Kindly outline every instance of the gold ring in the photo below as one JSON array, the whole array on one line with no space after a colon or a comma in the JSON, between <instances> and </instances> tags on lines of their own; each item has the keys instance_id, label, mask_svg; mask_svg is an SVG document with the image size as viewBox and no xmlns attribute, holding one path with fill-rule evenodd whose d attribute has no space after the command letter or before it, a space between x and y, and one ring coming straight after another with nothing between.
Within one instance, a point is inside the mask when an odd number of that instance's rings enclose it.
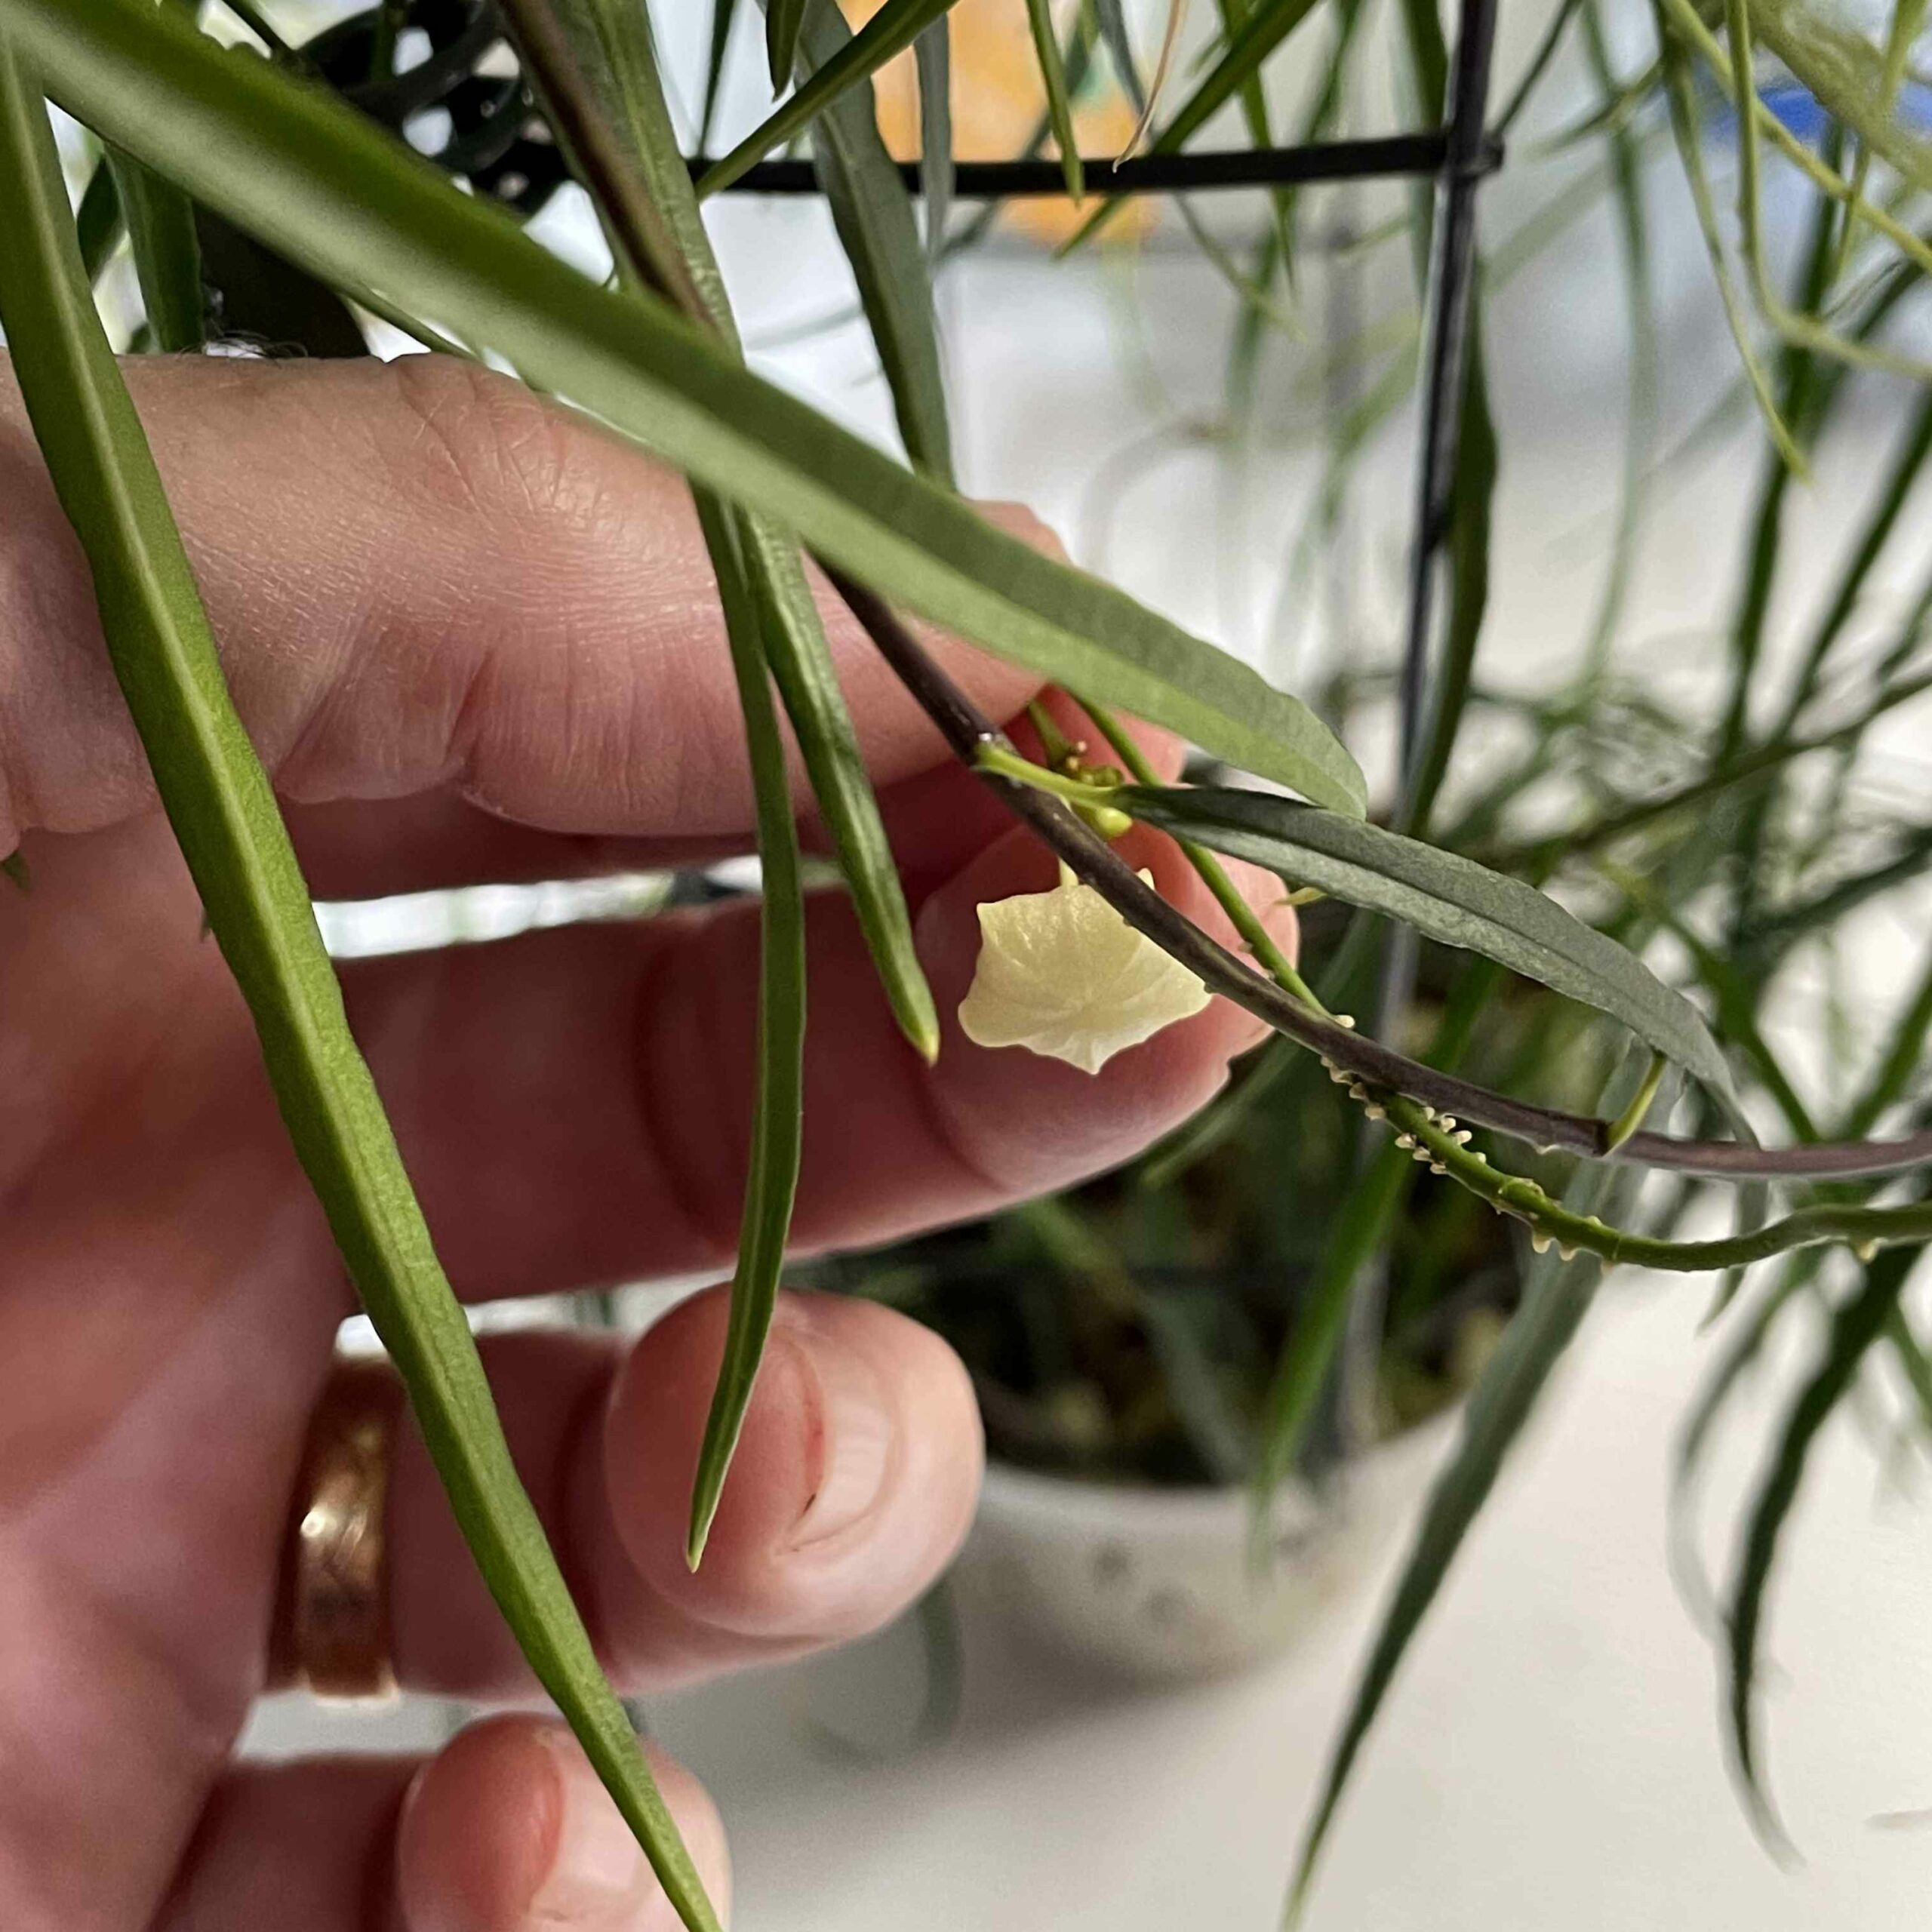
<instances>
[{"instance_id":1,"label":"gold ring","mask_svg":"<svg viewBox=\"0 0 1932 1932\"><path fill-rule=\"evenodd\" d=\"M391 1663L386 1509L395 1427L401 1406L401 1386L386 1363L337 1361L311 1423L285 1544L272 1656L274 1676L324 1698L364 1699L389 1696L396 1688Z\"/></svg>"}]
</instances>

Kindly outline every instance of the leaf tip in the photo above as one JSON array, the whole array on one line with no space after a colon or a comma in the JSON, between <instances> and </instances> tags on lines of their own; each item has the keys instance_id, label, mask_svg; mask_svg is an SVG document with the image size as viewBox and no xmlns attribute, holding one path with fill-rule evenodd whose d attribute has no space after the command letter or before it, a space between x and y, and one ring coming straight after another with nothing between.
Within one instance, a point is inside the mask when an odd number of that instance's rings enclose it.
<instances>
[{"instance_id":1,"label":"leaf tip","mask_svg":"<svg viewBox=\"0 0 1932 1932\"><path fill-rule=\"evenodd\" d=\"M694 1496L691 1518L688 1529L685 1554L688 1571L695 1574L700 1567L715 1512L717 1500L715 1493L708 1497L701 1491Z\"/></svg>"},{"instance_id":2,"label":"leaf tip","mask_svg":"<svg viewBox=\"0 0 1932 1932\"><path fill-rule=\"evenodd\" d=\"M0 871L23 894L32 891L32 877L28 863L22 851L17 849L4 859L0 859Z\"/></svg>"},{"instance_id":3,"label":"leaf tip","mask_svg":"<svg viewBox=\"0 0 1932 1932\"><path fill-rule=\"evenodd\" d=\"M715 1413L708 1423L693 1481L685 1555L688 1571L694 1574L700 1567L720 1501L736 1438L735 1428L721 1430Z\"/></svg>"},{"instance_id":4,"label":"leaf tip","mask_svg":"<svg viewBox=\"0 0 1932 1932\"><path fill-rule=\"evenodd\" d=\"M895 1017L902 1033L927 1067L936 1066L941 1051L942 1031L934 998L924 976L915 963L909 974L894 974L888 983L888 991Z\"/></svg>"}]
</instances>

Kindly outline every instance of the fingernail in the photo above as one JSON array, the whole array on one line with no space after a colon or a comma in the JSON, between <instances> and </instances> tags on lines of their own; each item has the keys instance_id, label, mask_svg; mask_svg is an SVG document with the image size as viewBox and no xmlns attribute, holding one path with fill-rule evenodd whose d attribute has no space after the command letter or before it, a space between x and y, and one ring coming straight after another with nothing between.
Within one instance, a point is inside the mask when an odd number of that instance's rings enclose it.
<instances>
[{"instance_id":1,"label":"fingernail","mask_svg":"<svg viewBox=\"0 0 1932 1932\"><path fill-rule=\"evenodd\" d=\"M537 1924L572 1928L574 1932L614 1932L634 1926L656 1883L632 1832L569 1733L560 1725L544 1736L556 1766L560 1817L552 1868L531 1900L530 1916Z\"/></svg>"},{"instance_id":2,"label":"fingernail","mask_svg":"<svg viewBox=\"0 0 1932 1932\"><path fill-rule=\"evenodd\" d=\"M894 1422L881 1379L869 1361L803 1311L793 1311L774 1338L795 1352L808 1395L808 1429L817 1441L808 1447L808 1466L817 1472L814 1488L790 1537L789 1546L795 1550L823 1544L864 1518L877 1503L884 1487L895 1439Z\"/></svg>"}]
</instances>

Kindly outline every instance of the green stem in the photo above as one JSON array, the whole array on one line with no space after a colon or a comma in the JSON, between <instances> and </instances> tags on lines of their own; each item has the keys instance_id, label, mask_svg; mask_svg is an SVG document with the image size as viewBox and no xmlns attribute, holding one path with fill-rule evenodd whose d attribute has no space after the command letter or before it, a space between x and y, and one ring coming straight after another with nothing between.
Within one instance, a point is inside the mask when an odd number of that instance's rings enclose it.
<instances>
[{"instance_id":1,"label":"green stem","mask_svg":"<svg viewBox=\"0 0 1932 1932\"><path fill-rule=\"evenodd\" d=\"M1863 1247L1922 1239L1932 1232L1932 1206L1882 1210L1820 1203L1754 1232L1723 1240L1681 1244L1623 1231L1566 1208L1534 1181L1502 1173L1467 1145L1470 1137L1453 1118L1401 1095L1377 1093L1331 1066L1331 1074L1368 1108L1372 1118L1385 1118L1400 1146L1494 1208L1527 1223L1539 1247L1554 1241L1568 1254L1584 1250L1613 1263L1622 1260L1676 1272L1727 1269L1796 1247L1838 1240ZM1257 954L1284 988L1323 1011L1234 888L1214 855L1177 839L1252 947L1257 932L1273 958ZM1146 785L1161 782L1131 736L1106 711L1081 702L1137 783ZM1640 1128L1662 1082L1666 1063L1656 1057L1635 1098L1610 1128L1607 1152L1620 1146ZM1039 772L1023 759L987 748L980 760L991 768L1023 768L1006 775L1023 776Z\"/></svg>"},{"instance_id":2,"label":"green stem","mask_svg":"<svg viewBox=\"0 0 1932 1932\"><path fill-rule=\"evenodd\" d=\"M1118 786L1068 775L1041 767L1007 747L990 743L980 746L975 761L978 768L1038 790L1087 810L1106 808Z\"/></svg>"},{"instance_id":3,"label":"green stem","mask_svg":"<svg viewBox=\"0 0 1932 1932\"><path fill-rule=\"evenodd\" d=\"M1246 949L1282 986L1324 1018L1334 1018L1280 948L1251 906L1235 886L1217 854L1193 841L1177 838L1175 842L1226 914ZM1134 737L1106 708L1081 698L1080 703L1136 783L1155 786L1163 782Z\"/></svg>"},{"instance_id":4,"label":"green stem","mask_svg":"<svg viewBox=\"0 0 1932 1932\"><path fill-rule=\"evenodd\" d=\"M1678 1243L1615 1228L1566 1208L1534 1181L1493 1168L1484 1153L1469 1148L1471 1134L1453 1118L1405 1095L1374 1088L1324 1057L1332 1079L1346 1087L1375 1121L1386 1120L1398 1145L1502 1212L1525 1223L1539 1248L1555 1241L1567 1254L1588 1251L1610 1263L1626 1262L1669 1272L1696 1272L1739 1267L1777 1254L1832 1241L1848 1244L1863 1254L1886 1246L1932 1238L1932 1202L1886 1209L1823 1201L1730 1239ZM977 768L1089 809L1106 804L1113 789L1046 771L997 743L981 741L974 752ZM1155 776L1117 723L1088 706L1090 714L1142 783ZM1642 1123L1626 1114L1608 1129L1609 1153L1631 1139ZM1294 986L1277 980L1300 1001L1313 998L1296 975Z\"/></svg>"},{"instance_id":5,"label":"green stem","mask_svg":"<svg viewBox=\"0 0 1932 1932\"><path fill-rule=\"evenodd\" d=\"M1640 1128L1660 1089L1669 1064L1665 1055L1654 1054L1646 1075L1628 1108L1613 1123L1606 1140L1610 1152L1622 1146Z\"/></svg>"}]
</instances>

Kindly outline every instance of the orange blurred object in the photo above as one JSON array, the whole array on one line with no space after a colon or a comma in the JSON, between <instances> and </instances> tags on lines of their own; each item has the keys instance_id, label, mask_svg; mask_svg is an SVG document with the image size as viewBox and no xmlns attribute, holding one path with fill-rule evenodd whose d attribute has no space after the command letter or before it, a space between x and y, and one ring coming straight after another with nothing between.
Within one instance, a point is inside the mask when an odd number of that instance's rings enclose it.
<instances>
[{"instance_id":1,"label":"orange blurred object","mask_svg":"<svg viewBox=\"0 0 1932 1932\"><path fill-rule=\"evenodd\" d=\"M954 155L958 161L1008 159L1020 154L1041 122L1047 103L1023 0L959 0L951 11L951 101ZM1134 131L1136 115L1101 55L1097 57L1074 103L1075 125L1084 154L1111 158L1124 151ZM874 75L878 125L888 148L898 160L915 159L919 153L919 99L915 58L909 49L889 62ZM1090 172L1090 197L1078 205L1063 198L1018 198L1004 205L999 220L1011 229L1051 245L1069 237L1096 202L1091 190L1105 188L1104 170ZM1154 210L1137 199L1108 226L1106 238L1116 243L1144 235L1155 217ZM843 0L844 10L855 29L878 10L875 0ZM1050 136L1041 152L1057 155Z\"/></svg>"}]
</instances>

